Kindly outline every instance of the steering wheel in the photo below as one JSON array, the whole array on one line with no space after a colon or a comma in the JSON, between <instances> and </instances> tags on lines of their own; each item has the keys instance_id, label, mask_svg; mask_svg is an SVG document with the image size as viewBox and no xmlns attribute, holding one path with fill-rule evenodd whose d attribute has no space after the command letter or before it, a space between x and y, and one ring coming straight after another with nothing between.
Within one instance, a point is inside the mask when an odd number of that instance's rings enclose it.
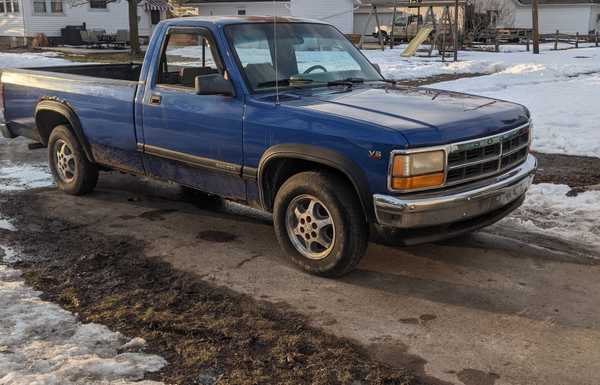
<instances>
[{"instance_id":1,"label":"steering wheel","mask_svg":"<svg viewBox=\"0 0 600 385\"><path fill-rule=\"evenodd\" d=\"M328 72L326 68L324 66L320 65L314 65L306 70L303 74L307 74L311 73L316 70L319 69L323 70L324 72Z\"/></svg>"}]
</instances>

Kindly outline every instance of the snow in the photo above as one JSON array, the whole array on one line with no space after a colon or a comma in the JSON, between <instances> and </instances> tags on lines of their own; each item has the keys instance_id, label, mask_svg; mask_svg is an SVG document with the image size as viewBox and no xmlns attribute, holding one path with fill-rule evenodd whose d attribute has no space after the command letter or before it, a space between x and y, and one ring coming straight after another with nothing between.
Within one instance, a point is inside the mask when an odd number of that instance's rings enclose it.
<instances>
[{"instance_id":1,"label":"snow","mask_svg":"<svg viewBox=\"0 0 600 385\"><path fill-rule=\"evenodd\" d=\"M73 64L73 62L60 58L61 54L54 52L32 53L27 52L25 53L12 53L2 52L0 55L0 68L19 68L32 67L53 66Z\"/></svg>"},{"instance_id":2,"label":"snow","mask_svg":"<svg viewBox=\"0 0 600 385\"><path fill-rule=\"evenodd\" d=\"M156 382L141 381L146 373L158 371L168 363L159 356L133 352L122 352L131 349L138 349L146 343L140 337L129 341L122 335L111 331L104 326L96 324L85 324L78 322L75 316L56 305L40 299L40 293L27 286L21 278L20 272L0 264L0 384L9 385L160 385ZM14 260L16 252L3 246L4 254Z\"/></svg>"},{"instance_id":3,"label":"snow","mask_svg":"<svg viewBox=\"0 0 600 385\"><path fill-rule=\"evenodd\" d=\"M53 180L48 167L46 164L20 164L18 165L8 161L0 161L0 192L15 191L20 191L35 188L47 187L53 185Z\"/></svg>"},{"instance_id":4,"label":"snow","mask_svg":"<svg viewBox=\"0 0 600 385\"><path fill-rule=\"evenodd\" d=\"M9 231L16 231L16 229L10 220L0 217L0 229L6 230Z\"/></svg>"},{"instance_id":5,"label":"snow","mask_svg":"<svg viewBox=\"0 0 600 385\"><path fill-rule=\"evenodd\" d=\"M587 191L571 197L566 195L571 189L568 185L538 184L531 187L524 205L502 222L528 233L536 233L547 236L552 236L581 245L586 245L600 253L600 201L600 191Z\"/></svg>"}]
</instances>

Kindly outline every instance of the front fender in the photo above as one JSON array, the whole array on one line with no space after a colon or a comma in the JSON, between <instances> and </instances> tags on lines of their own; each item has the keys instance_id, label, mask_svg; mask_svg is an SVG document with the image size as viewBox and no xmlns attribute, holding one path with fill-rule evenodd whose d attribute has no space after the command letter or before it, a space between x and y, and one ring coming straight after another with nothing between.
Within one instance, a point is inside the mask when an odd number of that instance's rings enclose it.
<instances>
[{"instance_id":1,"label":"front fender","mask_svg":"<svg viewBox=\"0 0 600 385\"><path fill-rule=\"evenodd\" d=\"M337 170L345 175L351 182L358 196L366 218L370 223L375 217L371 196L372 196L369 186L369 182L362 168L352 160L336 151L326 148L312 145L302 144L280 144L271 147L265 151L259 163L258 172L258 183L260 194L261 205L266 208L269 204L264 193L264 174L270 162L279 159L296 159L309 161L327 166Z\"/></svg>"}]
</instances>

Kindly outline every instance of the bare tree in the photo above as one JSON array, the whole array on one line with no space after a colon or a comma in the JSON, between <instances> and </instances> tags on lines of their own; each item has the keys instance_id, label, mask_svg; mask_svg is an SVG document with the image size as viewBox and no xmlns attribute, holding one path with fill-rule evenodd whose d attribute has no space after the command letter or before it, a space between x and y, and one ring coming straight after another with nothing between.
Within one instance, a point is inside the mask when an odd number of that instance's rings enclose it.
<instances>
[{"instance_id":1,"label":"bare tree","mask_svg":"<svg viewBox=\"0 0 600 385\"><path fill-rule=\"evenodd\" d=\"M493 30L499 27L512 27L515 22L515 10L510 0L473 0L470 6L471 8L468 23L468 28L475 38L486 35L486 32Z\"/></svg>"},{"instance_id":2,"label":"bare tree","mask_svg":"<svg viewBox=\"0 0 600 385\"><path fill-rule=\"evenodd\" d=\"M137 56L141 55L141 49L139 41L138 14L138 6L141 0L104 0L104 2L107 6L111 3L117 3L121 1L128 1L129 27L130 51L132 56ZM92 0L72 0L69 4L73 7L89 4Z\"/></svg>"}]
</instances>

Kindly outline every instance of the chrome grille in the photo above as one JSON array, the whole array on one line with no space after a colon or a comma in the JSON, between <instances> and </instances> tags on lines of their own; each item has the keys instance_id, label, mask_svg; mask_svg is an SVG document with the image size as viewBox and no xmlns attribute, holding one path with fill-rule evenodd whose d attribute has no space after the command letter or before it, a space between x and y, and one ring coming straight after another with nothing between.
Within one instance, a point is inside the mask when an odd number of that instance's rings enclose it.
<instances>
[{"instance_id":1,"label":"chrome grille","mask_svg":"<svg viewBox=\"0 0 600 385\"><path fill-rule=\"evenodd\" d=\"M448 155L448 163L446 185L454 185L496 174L507 170L525 161L527 157L530 140L530 129L528 124L527 126L502 134L484 139L459 144L451 146Z\"/></svg>"}]
</instances>

